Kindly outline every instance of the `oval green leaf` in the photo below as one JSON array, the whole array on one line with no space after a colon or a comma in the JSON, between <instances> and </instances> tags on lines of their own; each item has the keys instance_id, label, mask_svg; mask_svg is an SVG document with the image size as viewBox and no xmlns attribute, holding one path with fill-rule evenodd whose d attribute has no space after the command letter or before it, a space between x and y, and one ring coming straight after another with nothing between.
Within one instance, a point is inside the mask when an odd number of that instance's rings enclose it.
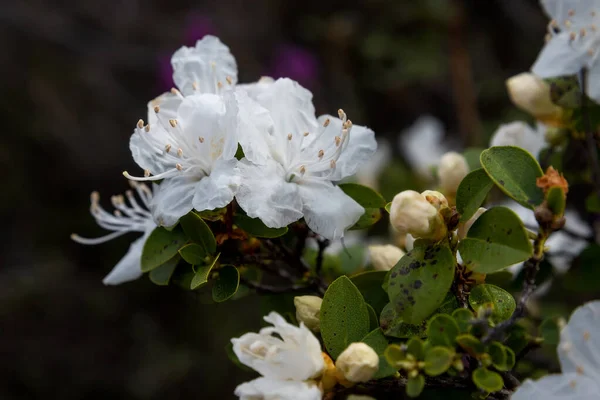
<instances>
[{"instance_id":1,"label":"oval green leaf","mask_svg":"<svg viewBox=\"0 0 600 400\"><path fill-rule=\"evenodd\" d=\"M210 274L220 255L220 253L209 263L205 263L195 266L195 273L190 283L190 289L193 290L198 288L202 286L207 283Z\"/></svg>"},{"instance_id":2,"label":"oval green leaf","mask_svg":"<svg viewBox=\"0 0 600 400\"><path fill-rule=\"evenodd\" d=\"M368 345L378 354L379 358L379 368L375 375L374 375L372 379L379 379L387 377L395 374L396 369L391 366L387 361L384 354L389 344L388 340L382 333L381 329L377 328L365 336L361 341L362 342Z\"/></svg>"},{"instance_id":3,"label":"oval green leaf","mask_svg":"<svg viewBox=\"0 0 600 400\"><path fill-rule=\"evenodd\" d=\"M366 303L372 306L376 313L380 315L382 310L389 301L388 294L382 289L382 283L388 271L369 271L365 272L359 273L350 277L352 281L360 291Z\"/></svg>"},{"instance_id":4,"label":"oval green leaf","mask_svg":"<svg viewBox=\"0 0 600 400\"><path fill-rule=\"evenodd\" d=\"M360 292L350 279L345 276L341 276L332 283L328 288L324 296L320 312L320 328L322 337L326 348L331 357L335 360L338 356L350 343L360 341L369 331L370 325L368 308Z\"/></svg>"},{"instance_id":5,"label":"oval green leaf","mask_svg":"<svg viewBox=\"0 0 600 400\"><path fill-rule=\"evenodd\" d=\"M493 392L500 391L503 387L504 383L502 377L498 373L491 371L486 368L480 367L475 370L472 375L472 379L475 385L482 390L486 392Z\"/></svg>"},{"instance_id":6,"label":"oval green leaf","mask_svg":"<svg viewBox=\"0 0 600 400\"><path fill-rule=\"evenodd\" d=\"M372 306L367 303L366 304L369 314L369 325L371 330L377 329L379 328L379 324L378 317L375 311Z\"/></svg>"},{"instance_id":7,"label":"oval green leaf","mask_svg":"<svg viewBox=\"0 0 600 400\"><path fill-rule=\"evenodd\" d=\"M144 244L141 259L141 268L142 272L148 272L164 264L178 254L178 250L184 245L187 240L185 233L180 229L176 227L170 231L162 227L156 227L149 236Z\"/></svg>"},{"instance_id":8,"label":"oval green leaf","mask_svg":"<svg viewBox=\"0 0 600 400\"><path fill-rule=\"evenodd\" d=\"M189 264L196 265L203 264L207 255L206 251L204 247L195 243L190 243L179 249L179 253L184 260Z\"/></svg>"},{"instance_id":9,"label":"oval green leaf","mask_svg":"<svg viewBox=\"0 0 600 400\"><path fill-rule=\"evenodd\" d=\"M423 360L425 352L424 347L424 343L420 338L416 337L412 337L409 341L406 342L407 353L412 355L414 356L416 360Z\"/></svg>"},{"instance_id":10,"label":"oval green leaf","mask_svg":"<svg viewBox=\"0 0 600 400\"><path fill-rule=\"evenodd\" d=\"M533 254L533 248L522 222L513 211L505 207L494 207L483 213L470 228L466 237L459 244L458 248L465 265L471 270L482 273L491 273L514 264L527 260Z\"/></svg>"},{"instance_id":11,"label":"oval green leaf","mask_svg":"<svg viewBox=\"0 0 600 400\"><path fill-rule=\"evenodd\" d=\"M460 308L453 311L452 316L456 322L458 326L461 333L467 333L471 326L471 322L474 317L473 313L469 310L465 308Z\"/></svg>"},{"instance_id":12,"label":"oval green leaf","mask_svg":"<svg viewBox=\"0 0 600 400\"><path fill-rule=\"evenodd\" d=\"M454 318L446 314L437 314L429 321L427 329L427 340L434 346L455 347L455 341L460 332L459 327Z\"/></svg>"},{"instance_id":13,"label":"oval green leaf","mask_svg":"<svg viewBox=\"0 0 600 400\"><path fill-rule=\"evenodd\" d=\"M431 315L444 301L453 281L456 261L450 249L444 245L429 244L424 246L416 247L402 258L390 271L387 289L390 301L393 305L398 316L405 322L415 325L419 324Z\"/></svg>"},{"instance_id":14,"label":"oval green leaf","mask_svg":"<svg viewBox=\"0 0 600 400\"><path fill-rule=\"evenodd\" d=\"M471 291L468 300L471 307L476 310L485 304L490 303L494 306L491 318L494 322L500 322L509 318L515 310L516 306L516 302L512 295L501 288L490 284L483 284L475 286Z\"/></svg>"},{"instance_id":15,"label":"oval green leaf","mask_svg":"<svg viewBox=\"0 0 600 400\"><path fill-rule=\"evenodd\" d=\"M187 235L192 241L202 246L208 255L214 254L216 250L216 241L213 233L204 220L194 212L191 212L180 218L180 224Z\"/></svg>"},{"instance_id":16,"label":"oval green leaf","mask_svg":"<svg viewBox=\"0 0 600 400\"><path fill-rule=\"evenodd\" d=\"M482 151L486 149L483 148L475 147L471 147L464 150L462 154L466 160L469 167L470 171L473 171L477 169L482 168L480 160L480 156Z\"/></svg>"},{"instance_id":17,"label":"oval green leaf","mask_svg":"<svg viewBox=\"0 0 600 400\"><path fill-rule=\"evenodd\" d=\"M165 286L168 285L171 278L181 258L178 254L173 257L165 263L154 269L149 273L149 277L151 281L157 285Z\"/></svg>"},{"instance_id":18,"label":"oval green leaf","mask_svg":"<svg viewBox=\"0 0 600 400\"><path fill-rule=\"evenodd\" d=\"M423 390L425 385L425 379L423 375L419 374L419 375L413 378L409 378L407 381L405 390L408 397L414 398L419 397Z\"/></svg>"},{"instance_id":19,"label":"oval green leaf","mask_svg":"<svg viewBox=\"0 0 600 400\"><path fill-rule=\"evenodd\" d=\"M274 238L282 236L288 232L288 227L272 228L268 227L258 218L252 218L244 214L240 213L236 213L234 217L234 224L246 232L256 237L269 238Z\"/></svg>"},{"instance_id":20,"label":"oval green leaf","mask_svg":"<svg viewBox=\"0 0 600 400\"><path fill-rule=\"evenodd\" d=\"M235 266L231 265L226 265L219 269L219 274L212 289L212 297L215 302L224 302L233 296L236 292L239 286L239 279L240 277L239 272Z\"/></svg>"},{"instance_id":21,"label":"oval green leaf","mask_svg":"<svg viewBox=\"0 0 600 400\"><path fill-rule=\"evenodd\" d=\"M381 208L386 207L386 201L379 193L369 187L354 183L345 183L338 186L350 197L363 207L365 208L365 212L357 222L351 229L364 229L369 227L378 222L382 215Z\"/></svg>"},{"instance_id":22,"label":"oval green leaf","mask_svg":"<svg viewBox=\"0 0 600 400\"><path fill-rule=\"evenodd\" d=\"M388 303L381 312L380 317L380 326L387 337L388 336L399 338L410 338L415 336L424 337L426 328L424 323L416 325L405 323L397 314L391 303Z\"/></svg>"},{"instance_id":23,"label":"oval green leaf","mask_svg":"<svg viewBox=\"0 0 600 400\"><path fill-rule=\"evenodd\" d=\"M449 369L452 364L453 360L455 354L454 351L446 347L440 346L436 346L431 348L426 352L424 361L425 365L424 370L427 375L432 376L436 376L440 375L444 373Z\"/></svg>"},{"instance_id":24,"label":"oval green leaf","mask_svg":"<svg viewBox=\"0 0 600 400\"><path fill-rule=\"evenodd\" d=\"M456 207L461 216L460 219L464 222L471 218L483 203L494 184L485 171L481 167L469 173L461 182L457 190L456 201Z\"/></svg>"},{"instance_id":25,"label":"oval green leaf","mask_svg":"<svg viewBox=\"0 0 600 400\"><path fill-rule=\"evenodd\" d=\"M513 146L500 146L488 148L481 153L480 160L483 167L489 176L500 189L510 197L524 206L533 209L542 203L544 199L543 191L536 184L536 179L543 175L542 169L534 157L528 152L521 148Z\"/></svg>"},{"instance_id":26,"label":"oval green leaf","mask_svg":"<svg viewBox=\"0 0 600 400\"><path fill-rule=\"evenodd\" d=\"M484 352L484 346L479 339L472 335L468 334L463 334L456 337L456 341L460 347L472 356L476 357Z\"/></svg>"},{"instance_id":27,"label":"oval green leaf","mask_svg":"<svg viewBox=\"0 0 600 400\"><path fill-rule=\"evenodd\" d=\"M406 353L400 345L395 344L391 344L386 347L384 353L384 357L389 365L395 368L395 369L399 368L399 363L406 359Z\"/></svg>"}]
</instances>

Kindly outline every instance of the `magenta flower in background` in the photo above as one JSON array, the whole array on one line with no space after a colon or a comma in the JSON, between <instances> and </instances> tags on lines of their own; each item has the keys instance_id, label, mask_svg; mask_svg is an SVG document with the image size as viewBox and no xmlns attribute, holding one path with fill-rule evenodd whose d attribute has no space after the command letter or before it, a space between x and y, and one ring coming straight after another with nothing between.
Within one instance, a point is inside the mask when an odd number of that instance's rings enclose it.
<instances>
[{"instance_id":1,"label":"magenta flower in background","mask_svg":"<svg viewBox=\"0 0 600 400\"><path fill-rule=\"evenodd\" d=\"M197 40L201 39L206 35L216 33L216 29L214 24L209 17L199 14L192 14L187 19L183 33L183 44L189 46L194 46ZM171 58L172 52L168 52L160 55L158 59L158 80L159 92L167 91L174 86L173 77L173 69L171 63Z\"/></svg>"},{"instance_id":2,"label":"magenta flower in background","mask_svg":"<svg viewBox=\"0 0 600 400\"><path fill-rule=\"evenodd\" d=\"M314 86L318 78L318 69L319 69L317 57L311 52L301 47L291 44L284 44L279 46L274 50L272 59L270 69L266 75L276 78L286 77L296 81L305 87L310 88Z\"/></svg>"}]
</instances>

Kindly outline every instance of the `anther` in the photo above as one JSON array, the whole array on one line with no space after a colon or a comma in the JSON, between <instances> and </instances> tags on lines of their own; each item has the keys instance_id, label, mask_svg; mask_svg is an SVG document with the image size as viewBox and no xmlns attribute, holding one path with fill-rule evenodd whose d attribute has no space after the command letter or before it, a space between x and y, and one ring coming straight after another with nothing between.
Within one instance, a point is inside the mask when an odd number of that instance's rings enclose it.
<instances>
[{"instance_id":1,"label":"anther","mask_svg":"<svg viewBox=\"0 0 600 400\"><path fill-rule=\"evenodd\" d=\"M575 32L570 32L569 37L570 40L573 41L576 39L576 35Z\"/></svg>"},{"instance_id":2,"label":"anther","mask_svg":"<svg viewBox=\"0 0 600 400\"><path fill-rule=\"evenodd\" d=\"M573 17L575 14L575 10L573 9L569 9L568 11L568 15L571 17Z\"/></svg>"},{"instance_id":3,"label":"anther","mask_svg":"<svg viewBox=\"0 0 600 400\"><path fill-rule=\"evenodd\" d=\"M590 332L588 331L584 331L583 336L584 341L586 341L587 342L590 338Z\"/></svg>"},{"instance_id":4,"label":"anther","mask_svg":"<svg viewBox=\"0 0 600 400\"><path fill-rule=\"evenodd\" d=\"M332 169L336 167L336 162L335 160L331 160L330 162L330 166Z\"/></svg>"},{"instance_id":5,"label":"anther","mask_svg":"<svg viewBox=\"0 0 600 400\"><path fill-rule=\"evenodd\" d=\"M195 81L193 82L192 83L192 88L195 90L199 90L199 86L197 82Z\"/></svg>"},{"instance_id":6,"label":"anther","mask_svg":"<svg viewBox=\"0 0 600 400\"><path fill-rule=\"evenodd\" d=\"M172 146L170 145L172 144L168 144L165 146L165 150L168 154L170 151Z\"/></svg>"},{"instance_id":7,"label":"anther","mask_svg":"<svg viewBox=\"0 0 600 400\"><path fill-rule=\"evenodd\" d=\"M174 129L177 125L177 120L173 119L170 119L169 122L170 124Z\"/></svg>"},{"instance_id":8,"label":"anther","mask_svg":"<svg viewBox=\"0 0 600 400\"><path fill-rule=\"evenodd\" d=\"M180 96L181 94L179 90L175 88L171 88L171 90L170 90L172 94Z\"/></svg>"},{"instance_id":9,"label":"anther","mask_svg":"<svg viewBox=\"0 0 600 400\"><path fill-rule=\"evenodd\" d=\"M157 104L153 109L155 113L158 113L160 110L160 108Z\"/></svg>"},{"instance_id":10,"label":"anther","mask_svg":"<svg viewBox=\"0 0 600 400\"><path fill-rule=\"evenodd\" d=\"M566 28L570 28L572 24L570 20L565 20L564 24Z\"/></svg>"},{"instance_id":11,"label":"anther","mask_svg":"<svg viewBox=\"0 0 600 400\"><path fill-rule=\"evenodd\" d=\"M138 119L137 126L140 130L141 129L144 127L144 122L141 118L139 121Z\"/></svg>"},{"instance_id":12,"label":"anther","mask_svg":"<svg viewBox=\"0 0 600 400\"><path fill-rule=\"evenodd\" d=\"M118 210L114 210L114 212L113 212L115 216L120 217L122 216L122 213Z\"/></svg>"},{"instance_id":13,"label":"anther","mask_svg":"<svg viewBox=\"0 0 600 400\"><path fill-rule=\"evenodd\" d=\"M292 134L290 133L287 135L287 138L290 142L292 139Z\"/></svg>"},{"instance_id":14,"label":"anther","mask_svg":"<svg viewBox=\"0 0 600 400\"><path fill-rule=\"evenodd\" d=\"M150 130L150 124L147 124L144 128L145 132L149 132Z\"/></svg>"},{"instance_id":15,"label":"anther","mask_svg":"<svg viewBox=\"0 0 600 400\"><path fill-rule=\"evenodd\" d=\"M576 369L577 374L582 375L583 375L584 371L583 367L581 366L577 366Z\"/></svg>"},{"instance_id":16,"label":"anther","mask_svg":"<svg viewBox=\"0 0 600 400\"><path fill-rule=\"evenodd\" d=\"M99 192L95 191L93 191L90 196L92 204L93 203L98 203L100 199L100 195Z\"/></svg>"},{"instance_id":17,"label":"anther","mask_svg":"<svg viewBox=\"0 0 600 400\"><path fill-rule=\"evenodd\" d=\"M226 79L227 83L231 85L232 84L232 80L231 77L227 76Z\"/></svg>"},{"instance_id":18,"label":"anther","mask_svg":"<svg viewBox=\"0 0 600 400\"><path fill-rule=\"evenodd\" d=\"M305 174L306 170L306 167L303 165L302 165L299 170L300 170L301 175L302 174Z\"/></svg>"},{"instance_id":19,"label":"anther","mask_svg":"<svg viewBox=\"0 0 600 400\"><path fill-rule=\"evenodd\" d=\"M180 148L178 148L177 153L178 156L181 157L182 157L183 153L183 150Z\"/></svg>"},{"instance_id":20,"label":"anther","mask_svg":"<svg viewBox=\"0 0 600 400\"><path fill-rule=\"evenodd\" d=\"M339 146L341 142L341 138L339 136L335 136L335 142L336 146Z\"/></svg>"},{"instance_id":21,"label":"anther","mask_svg":"<svg viewBox=\"0 0 600 400\"><path fill-rule=\"evenodd\" d=\"M217 81L217 86L220 90L223 86L223 85L220 81L218 83Z\"/></svg>"},{"instance_id":22,"label":"anther","mask_svg":"<svg viewBox=\"0 0 600 400\"><path fill-rule=\"evenodd\" d=\"M338 111L338 115L340 119L344 120L346 119L346 115L344 111L342 110L344 109L339 109Z\"/></svg>"},{"instance_id":23,"label":"anther","mask_svg":"<svg viewBox=\"0 0 600 400\"><path fill-rule=\"evenodd\" d=\"M580 32L580 36L583 37L586 35L586 31L585 28L581 28Z\"/></svg>"},{"instance_id":24,"label":"anther","mask_svg":"<svg viewBox=\"0 0 600 400\"><path fill-rule=\"evenodd\" d=\"M144 177L149 177L150 175L151 174L149 169L145 169L144 172Z\"/></svg>"},{"instance_id":25,"label":"anther","mask_svg":"<svg viewBox=\"0 0 600 400\"><path fill-rule=\"evenodd\" d=\"M200 143L204 143L205 140L204 137L199 137L198 139Z\"/></svg>"},{"instance_id":26,"label":"anther","mask_svg":"<svg viewBox=\"0 0 600 400\"><path fill-rule=\"evenodd\" d=\"M309 132L304 132L303 135L305 137L307 137L309 134Z\"/></svg>"},{"instance_id":27,"label":"anther","mask_svg":"<svg viewBox=\"0 0 600 400\"><path fill-rule=\"evenodd\" d=\"M178 163L176 165L176 169L180 171L183 169L182 165Z\"/></svg>"},{"instance_id":28,"label":"anther","mask_svg":"<svg viewBox=\"0 0 600 400\"><path fill-rule=\"evenodd\" d=\"M321 159L324 155L324 150L320 149L322 150L319 150L318 155L319 159Z\"/></svg>"},{"instance_id":29,"label":"anther","mask_svg":"<svg viewBox=\"0 0 600 400\"><path fill-rule=\"evenodd\" d=\"M328 117L324 122L323 126L326 127L330 124L330 120Z\"/></svg>"}]
</instances>

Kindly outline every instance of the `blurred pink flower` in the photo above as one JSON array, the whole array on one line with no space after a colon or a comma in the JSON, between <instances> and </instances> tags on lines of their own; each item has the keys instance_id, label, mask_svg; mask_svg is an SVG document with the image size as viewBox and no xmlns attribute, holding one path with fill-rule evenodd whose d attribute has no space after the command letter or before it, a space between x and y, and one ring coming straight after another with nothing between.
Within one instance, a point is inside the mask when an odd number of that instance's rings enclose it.
<instances>
[{"instance_id":1,"label":"blurred pink flower","mask_svg":"<svg viewBox=\"0 0 600 400\"><path fill-rule=\"evenodd\" d=\"M276 48L273 53L274 55L271 62L270 69L266 75L272 76L274 78L286 77L296 81L303 86L310 88L314 86L318 78L319 63L316 56L311 52L301 47L291 44L283 44Z\"/></svg>"}]
</instances>

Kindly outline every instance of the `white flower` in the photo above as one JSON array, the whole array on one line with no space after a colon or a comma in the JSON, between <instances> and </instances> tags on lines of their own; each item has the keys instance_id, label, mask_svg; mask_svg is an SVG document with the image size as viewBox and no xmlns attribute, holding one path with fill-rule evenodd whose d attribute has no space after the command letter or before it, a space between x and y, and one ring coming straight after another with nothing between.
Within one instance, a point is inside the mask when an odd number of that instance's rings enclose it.
<instances>
[{"instance_id":1,"label":"white flower","mask_svg":"<svg viewBox=\"0 0 600 400\"><path fill-rule=\"evenodd\" d=\"M325 115L315 119L311 93L292 80L280 79L271 84L263 84L264 89L251 91L260 105L269 111L273 122L271 129L272 135L267 136L270 156L262 166L244 160L240 163L241 183L236 199L249 216L259 218L269 227L283 227L303 217L312 230L326 238L335 240L343 237L345 231L358 221L365 210L333 183L353 174L377 150L373 132L366 128L352 125L343 111L339 111L340 119Z\"/></svg>"},{"instance_id":2,"label":"white flower","mask_svg":"<svg viewBox=\"0 0 600 400\"><path fill-rule=\"evenodd\" d=\"M551 20L548 26L548 40L531 69L533 73L543 78L547 78L578 74L582 68L587 68L589 73L585 90L589 97L600 102L600 65L598 61L600 38L599 24L600 20L600 2L596 0L541 0L541 4Z\"/></svg>"},{"instance_id":3,"label":"white flower","mask_svg":"<svg viewBox=\"0 0 600 400\"><path fill-rule=\"evenodd\" d=\"M486 210L486 208L480 207L468 221L459 223L457 231L457 236L459 240L460 240L464 239L467 235L469 230L474 223Z\"/></svg>"},{"instance_id":4,"label":"white flower","mask_svg":"<svg viewBox=\"0 0 600 400\"><path fill-rule=\"evenodd\" d=\"M490 147L495 146L515 146L520 147L528 151L537 159L540 151L545 147L544 132L545 129L543 125L539 124L536 131L527 124L520 121L516 121L508 124L501 124L492 136L490 143Z\"/></svg>"},{"instance_id":5,"label":"white flower","mask_svg":"<svg viewBox=\"0 0 600 400\"><path fill-rule=\"evenodd\" d=\"M143 236L134 241L126 254L103 280L104 285L115 285L137 279L142 275L141 266L141 257L145 241L156 226L150 213L147 209L152 199L152 191L145 185L131 182L132 186L136 191L140 200L141 204L136 200L132 191L127 191L125 196L112 196L111 201L116 210L112 214L104 210L99 203L99 195L96 191L91 194L91 201L90 212L100 227L114 232L101 237L92 239L82 237L76 234L71 235L72 240L82 244L91 245L103 243L130 232L142 232Z\"/></svg>"},{"instance_id":6,"label":"white flower","mask_svg":"<svg viewBox=\"0 0 600 400\"><path fill-rule=\"evenodd\" d=\"M552 400L592 400L597 399L600 392L600 301L594 301L585 304L575 310L566 326L561 330L558 348L558 354L563 373L546 376L536 381L526 380L512 396L513 400L545 399Z\"/></svg>"},{"instance_id":7,"label":"white flower","mask_svg":"<svg viewBox=\"0 0 600 400\"><path fill-rule=\"evenodd\" d=\"M239 385L235 390L234 394L242 400L321 400L322 394L320 390L315 383L309 382L281 380L262 377Z\"/></svg>"},{"instance_id":8,"label":"white flower","mask_svg":"<svg viewBox=\"0 0 600 400\"><path fill-rule=\"evenodd\" d=\"M336 367L349 382L367 382L373 377L378 370L379 366L379 357L375 351L367 344L360 342L356 342L350 344L339 356L336 361Z\"/></svg>"},{"instance_id":9,"label":"white flower","mask_svg":"<svg viewBox=\"0 0 600 400\"><path fill-rule=\"evenodd\" d=\"M437 171L440 185L443 191L447 193L456 193L457 190L460 183L469 172L469 167L464 156L456 152L448 152L441 157Z\"/></svg>"},{"instance_id":10,"label":"white flower","mask_svg":"<svg viewBox=\"0 0 600 400\"><path fill-rule=\"evenodd\" d=\"M315 332L320 332L320 310L323 299L317 296L305 295L303 296L298 296L294 297L294 305L296 309L296 319L300 322L304 323L306 327Z\"/></svg>"},{"instance_id":11,"label":"white flower","mask_svg":"<svg viewBox=\"0 0 600 400\"><path fill-rule=\"evenodd\" d=\"M360 184L378 190L379 188L379 178L383 170L389 163L392 157L392 150L388 142L384 139L379 139L377 145L377 149L374 155L358 169L355 175L356 181Z\"/></svg>"},{"instance_id":12,"label":"white flower","mask_svg":"<svg viewBox=\"0 0 600 400\"><path fill-rule=\"evenodd\" d=\"M387 244L389 245L373 245L369 246L369 252L371 263L375 270L385 271L389 270L398 263L399 260L403 257L405 253L399 248L393 245Z\"/></svg>"},{"instance_id":13,"label":"white flower","mask_svg":"<svg viewBox=\"0 0 600 400\"><path fill-rule=\"evenodd\" d=\"M308 328L301 323L299 327L287 323L283 317L274 311L263 319L275 326L261 329L258 333L248 333L238 338L231 339L234 351L240 362L255 370L265 377L270 379L304 381L319 376L325 367L321 353L321 349L319 341ZM279 335L279 337L273 336L273 334Z\"/></svg>"},{"instance_id":14,"label":"white flower","mask_svg":"<svg viewBox=\"0 0 600 400\"><path fill-rule=\"evenodd\" d=\"M390 211L390 221L392 226L399 232L409 233L416 238L442 239L446 232L446 228L443 219L439 213L437 208L428 201L425 196L417 192L410 190L406 190L396 195L393 200ZM434 196L429 196L435 199L436 203L440 200Z\"/></svg>"},{"instance_id":15,"label":"white flower","mask_svg":"<svg viewBox=\"0 0 600 400\"><path fill-rule=\"evenodd\" d=\"M507 79L506 84L510 98L515 105L539 119L543 120L557 118L562 114L562 109L552 102L550 94L550 86L544 80L533 74L524 72Z\"/></svg>"}]
</instances>

